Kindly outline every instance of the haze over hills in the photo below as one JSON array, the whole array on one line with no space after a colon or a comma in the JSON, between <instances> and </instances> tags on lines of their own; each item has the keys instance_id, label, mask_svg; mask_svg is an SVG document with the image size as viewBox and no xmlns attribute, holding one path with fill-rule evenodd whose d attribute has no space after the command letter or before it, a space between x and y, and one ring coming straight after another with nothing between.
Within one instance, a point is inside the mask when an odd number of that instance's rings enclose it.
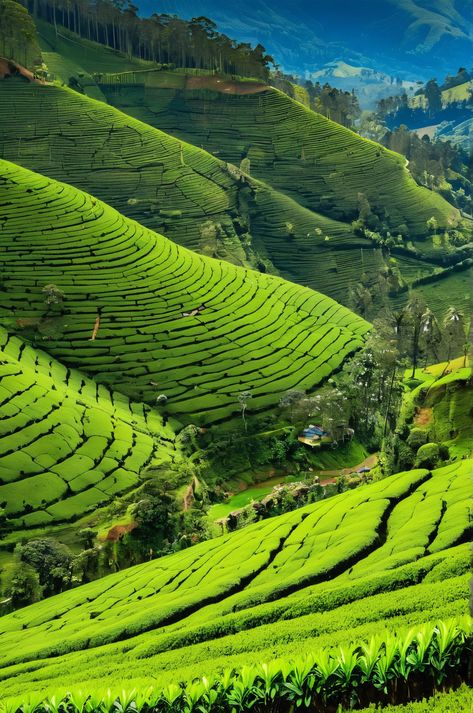
<instances>
[{"instance_id":1,"label":"haze over hills","mask_svg":"<svg viewBox=\"0 0 473 713\"><path fill-rule=\"evenodd\" d=\"M187 17L205 15L214 19L222 30L241 40L263 43L286 71L300 73L316 71L322 65L339 59L357 66L364 66L407 79L427 79L433 76L444 75L454 67L465 65L473 53L473 6L471 0L443 0L431 1L391 0L384 2L365 0L359 3L349 3L344 0L322 1L315 4L302 0L288 4L282 0L271 2L241 0L237 16L232 3L201 0L192 3L187 0L162 0L161 10ZM143 12L150 12L155 9L145 0L138 4Z\"/></svg>"}]
</instances>

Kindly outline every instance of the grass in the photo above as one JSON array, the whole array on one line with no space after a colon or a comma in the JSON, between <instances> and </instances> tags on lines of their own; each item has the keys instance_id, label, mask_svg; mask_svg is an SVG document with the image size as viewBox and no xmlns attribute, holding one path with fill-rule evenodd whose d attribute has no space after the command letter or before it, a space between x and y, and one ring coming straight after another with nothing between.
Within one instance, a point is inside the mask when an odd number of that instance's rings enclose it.
<instances>
[{"instance_id":1,"label":"grass","mask_svg":"<svg viewBox=\"0 0 473 713\"><path fill-rule=\"evenodd\" d=\"M0 618L0 673L4 697L86 684L93 689L104 685L142 688L152 675L155 686L217 673L224 668L246 665L276 657L291 657L323 647L342 645L385 631L460 614L466 609L469 573L469 526L471 459L431 472L423 470L404 473L217 538L172 555L127 570L126 577L120 572Z\"/></svg>"},{"instance_id":2,"label":"grass","mask_svg":"<svg viewBox=\"0 0 473 713\"><path fill-rule=\"evenodd\" d=\"M369 324L330 299L280 279L196 255L131 221L87 194L2 161L1 193L6 203L2 237L5 298L0 319L14 329L27 331L56 357L134 399L154 404L161 393L168 397L163 411L191 422L210 423L238 412L238 393L248 390L252 393L252 410L274 407L283 392L294 387L310 390L341 365L345 357L361 345ZM48 310L42 288L53 282L66 295L61 306ZM203 310L195 315L186 313L203 304ZM96 339L91 338L98 323Z\"/></svg>"},{"instance_id":3,"label":"grass","mask_svg":"<svg viewBox=\"0 0 473 713\"><path fill-rule=\"evenodd\" d=\"M471 713L472 707L472 689L467 685L462 685L459 689L444 693L437 693L433 696L424 700L403 705L393 706L395 705L382 706L383 713ZM371 706L368 708L360 709L359 713L373 713L373 711L382 709Z\"/></svg>"},{"instance_id":4,"label":"grass","mask_svg":"<svg viewBox=\"0 0 473 713\"><path fill-rule=\"evenodd\" d=\"M112 500L114 496L137 486L140 482L140 474L147 465L171 464L174 457L170 443L173 435L169 428L164 427L160 415L146 407L132 403L124 397L96 384L79 372L65 368L47 354L0 329L0 499L11 526L16 529L44 527L71 520Z\"/></svg>"},{"instance_id":5,"label":"grass","mask_svg":"<svg viewBox=\"0 0 473 713\"><path fill-rule=\"evenodd\" d=\"M254 484L231 496L226 502L213 505L208 512L208 516L211 521L226 517L233 511L244 507L254 501L260 500L272 491L275 485L296 480L296 476L276 476L263 482Z\"/></svg>"}]
</instances>

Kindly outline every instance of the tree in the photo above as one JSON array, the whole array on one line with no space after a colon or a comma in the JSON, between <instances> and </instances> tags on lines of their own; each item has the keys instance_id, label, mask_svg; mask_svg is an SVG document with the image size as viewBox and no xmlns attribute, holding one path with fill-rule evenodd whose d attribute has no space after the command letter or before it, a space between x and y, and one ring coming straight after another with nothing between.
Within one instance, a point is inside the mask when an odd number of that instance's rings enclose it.
<instances>
[{"instance_id":1,"label":"tree","mask_svg":"<svg viewBox=\"0 0 473 713\"><path fill-rule=\"evenodd\" d=\"M436 216L433 216L426 221L426 225L429 231L433 233L437 232L438 228L438 220L434 217Z\"/></svg>"},{"instance_id":2,"label":"tree","mask_svg":"<svg viewBox=\"0 0 473 713\"><path fill-rule=\"evenodd\" d=\"M426 83L424 91L427 100L428 110L430 115L434 115L442 110L442 94L440 89L435 79L432 79Z\"/></svg>"},{"instance_id":3,"label":"tree","mask_svg":"<svg viewBox=\"0 0 473 713\"><path fill-rule=\"evenodd\" d=\"M429 354L432 353L435 361L436 362L440 361L439 352L438 350L442 340L441 330L435 316L431 310L427 308L422 316L421 342L425 347L427 360L429 358Z\"/></svg>"},{"instance_id":4,"label":"tree","mask_svg":"<svg viewBox=\"0 0 473 713\"><path fill-rule=\"evenodd\" d=\"M65 295L63 291L56 285L51 283L46 285L41 289L44 295L44 300L49 309L52 305L56 304L60 304L65 300Z\"/></svg>"},{"instance_id":5,"label":"tree","mask_svg":"<svg viewBox=\"0 0 473 713\"><path fill-rule=\"evenodd\" d=\"M0 56L14 61L30 69L41 62L41 52L34 22L26 9L20 3L13 0L0 0Z\"/></svg>"},{"instance_id":6,"label":"tree","mask_svg":"<svg viewBox=\"0 0 473 713\"><path fill-rule=\"evenodd\" d=\"M45 595L55 594L62 591L70 585L72 573L72 564L73 558L71 553L66 546L52 539L43 538L45 539L32 540L24 545L19 546L18 553L20 560L34 568L38 575L40 584L43 586Z\"/></svg>"},{"instance_id":7,"label":"tree","mask_svg":"<svg viewBox=\"0 0 473 713\"><path fill-rule=\"evenodd\" d=\"M247 431L246 412L248 405L249 401L252 399L252 395L250 391L243 391L238 396L238 401L242 417L243 422L244 424L245 432Z\"/></svg>"},{"instance_id":8,"label":"tree","mask_svg":"<svg viewBox=\"0 0 473 713\"><path fill-rule=\"evenodd\" d=\"M447 311L443 321L443 326L447 349L447 363L445 370L447 369L453 355L463 353L465 365L466 365L466 357L468 349L465 320L463 313L451 306Z\"/></svg>"},{"instance_id":9,"label":"tree","mask_svg":"<svg viewBox=\"0 0 473 713\"><path fill-rule=\"evenodd\" d=\"M300 409L301 402L305 397L305 392L297 389L293 389L288 391L282 396L279 401L279 406L284 410L288 410L291 422L294 422L296 415Z\"/></svg>"},{"instance_id":10,"label":"tree","mask_svg":"<svg viewBox=\"0 0 473 713\"><path fill-rule=\"evenodd\" d=\"M10 600L11 608L16 609L28 605L40 600L42 595L42 590L37 571L31 566L23 562L18 561L14 566L10 576L9 582L5 588L5 594Z\"/></svg>"},{"instance_id":11,"label":"tree","mask_svg":"<svg viewBox=\"0 0 473 713\"><path fill-rule=\"evenodd\" d=\"M176 535L176 523L174 518L177 508L174 498L161 491L157 496L149 495L135 504L132 511L137 527L132 531L131 536L133 540L138 541L150 559L156 555L166 542L170 543Z\"/></svg>"},{"instance_id":12,"label":"tree","mask_svg":"<svg viewBox=\"0 0 473 713\"><path fill-rule=\"evenodd\" d=\"M330 380L329 384L318 391L311 399L311 409L310 416L319 421L324 429L331 434L334 440L337 440L338 429L345 426L348 420L348 404L347 399L343 391L339 388Z\"/></svg>"},{"instance_id":13,"label":"tree","mask_svg":"<svg viewBox=\"0 0 473 713\"><path fill-rule=\"evenodd\" d=\"M79 536L84 546L84 549L92 549L94 541L98 533L91 528L87 527L80 530L79 532Z\"/></svg>"},{"instance_id":14,"label":"tree","mask_svg":"<svg viewBox=\"0 0 473 713\"><path fill-rule=\"evenodd\" d=\"M420 349L420 342L426 311L426 306L424 300L418 295L413 292L405 309L406 323L409 331L408 340L408 349L412 364L412 370L411 379L415 378Z\"/></svg>"}]
</instances>

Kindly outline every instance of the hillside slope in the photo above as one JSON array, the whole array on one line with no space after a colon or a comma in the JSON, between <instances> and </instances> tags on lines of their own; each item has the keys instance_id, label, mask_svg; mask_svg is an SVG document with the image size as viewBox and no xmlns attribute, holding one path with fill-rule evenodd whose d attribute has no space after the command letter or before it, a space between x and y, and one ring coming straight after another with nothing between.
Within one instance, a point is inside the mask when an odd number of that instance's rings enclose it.
<instances>
[{"instance_id":1,"label":"hillside slope","mask_svg":"<svg viewBox=\"0 0 473 713\"><path fill-rule=\"evenodd\" d=\"M468 544L470 499L472 460L460 462L434 471L413 470L197 545L187 550L127 570L126 578L120 572L0 618L0 671L3 695L56 688L58 693L87 681L87 687L146 685L153 676L153 683L177 682L230 667L310 651L316 646L331 646L359 639L386 627L396 629L439 617L453 616L465 611L468 592Z\"/></svg>"},{"instance_id":2,"label":"hillside slope","mask_svg":"<svg viewBox=\"0 0 473 713\"><path fill-rule=\"evenodd\" d=\"M441 226L447 226L459 218L458 211L436 194L417 185L407 170L404 157L393 153L312 111L275 89L257 94L236 95L229 93L192 90L180 91L136 84L131 86L113 83L100 86L110 103L146 122L212 152L229 163L238 164L244 157L250 160L251 174L299 201L305 207L341 221L350 221L358 217L360 206L359 193L365 194L372 212L396 231L422 242L425 248L426 221L434 215Z\"/></svg>"},{"instance_id":3,"label":"hillside slope","mask_svg":"<svg viewBox=\"0 0 473 713\"><path fill-rule=\"evenodd\" d=\"M0 328L0 500L10 526L24 528L69 521L111 500L114 496L138 485L140 472L149 464L158 465L172 460L171 429L163 427L161 416L140 404L132 403L125 397L96 384L79 372L68 369L42 351L33 348Z\"/></svg>"},{"instance_id":4,"label":"hillside slope","mask_svg":"<svg viewBox=\"0 0 473 713\"><path fill-rule=\"evenodd\" d=\"M219 139L221 145L215 157L196 147L182 142L111 107L64 88L29 84L18 79L0 83L0 154L3 158L90 192L125 214L182 245L207 255L277 274L322 292L346 304L349 296L349 287L358 283L362 273L367 284L375 282L385 267L382 254L372 241L354 234L351 224L328 217L301 205L299 192L292 198L217 158L232 145L232 139L222 132ZM443 258L443 251L425 240L417 244L421 251L432 252L427 259L404 257L398 263L401 274L408 284L419 274L430 275ZM301 171L300 153L296 159L285 159L280 174L287 177L287 171ZM304 163L301 174L308 187L312 186L311 170L316 164L311 160L311 168ZM343 212L346 204L339 185L336 202ZM418 202L423 200L423 190L415 186L413 195ZM122 98L122 88L109 88L114 97ZM409 212L421 223L417 206ZM126 86L126 95L131 98L136 88ZM292 101L290 107L298 112L302 107ZM337 181L345 180L342 164ZM327 166L319 177L325 185ZM170 73L158 73L160 81L166 79ZM244 108L247 96L233 97L242 101ZM242 155L232 155L238 164ZM368 155L374 145L367 142ZM439 198L441 206L452 210Z\"/></svg>"},{"instance_id":5,"label":"hillside slope","mask_svg":"<svg viewBox=\"0 0 473 713\"><path fill-rule=\"evenodd\" d=\"M197 255L152 232L81 191L1 161L0 196L3 203L0 264L5 296L0 313L0 322L14 330L24 330L31 338L42 340L51 354L141 402L155 403L158 394L166 395L166 411L183 419L205 423L239 412L238 394L250 390L252 397L251 408L260 409L276 404L282 392L297 386L310 390L341 365L345 357L361 345L369 324L327 297L283 280ZM65 298L54 306L46 306L43 288L52 284L61 290Z\"/></svg>"},{"instance_id":6,"label":"hillside slope","mask_svg":"<svg viewBox=\"0 0 473 713\"><path fill-rule=\"evenodd\" d=\"M126 215L188 248L241 265L255 265L344 301L348 293L340 281L355 282L364 266L375 276L380 262L378 251L373 252L371 241L354 236L350 225L329 219L303 208L299 204L196 147L185 144L102 103L97 103L66 88L34 85L12 79L0 84L0 154L4 158L92 193Z\"/></svg>"}]
</instances>

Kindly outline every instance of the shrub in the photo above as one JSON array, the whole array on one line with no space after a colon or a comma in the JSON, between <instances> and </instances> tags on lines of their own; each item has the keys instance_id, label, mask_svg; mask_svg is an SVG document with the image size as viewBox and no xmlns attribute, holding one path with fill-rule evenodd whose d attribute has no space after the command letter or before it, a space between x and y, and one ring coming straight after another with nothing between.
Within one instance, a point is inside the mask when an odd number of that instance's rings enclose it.
<instances>
[{"instance_id":1,"label":"shrub","mask_svg":"<svg viewBox=\"0 0 473 713\"><path fill-rule=\"evenodd\" d=\"M425 430L418 428L413 428L410 433L407 439L407 443L412 449L416 451L422 446L426 444L428 439L428 434Z\"/></svg>"},{"instance_id":2,"label":"shrub","mask_svg":"<svg viewBox=\"0 0 473 713\"><path fill-rule=\"evenodd\" d=\"M415 465L419 467L434 468L438 463L440 459L440 449L438 443L426 443L418 448L416 458Z\"/></svg>"}]
</instances>

